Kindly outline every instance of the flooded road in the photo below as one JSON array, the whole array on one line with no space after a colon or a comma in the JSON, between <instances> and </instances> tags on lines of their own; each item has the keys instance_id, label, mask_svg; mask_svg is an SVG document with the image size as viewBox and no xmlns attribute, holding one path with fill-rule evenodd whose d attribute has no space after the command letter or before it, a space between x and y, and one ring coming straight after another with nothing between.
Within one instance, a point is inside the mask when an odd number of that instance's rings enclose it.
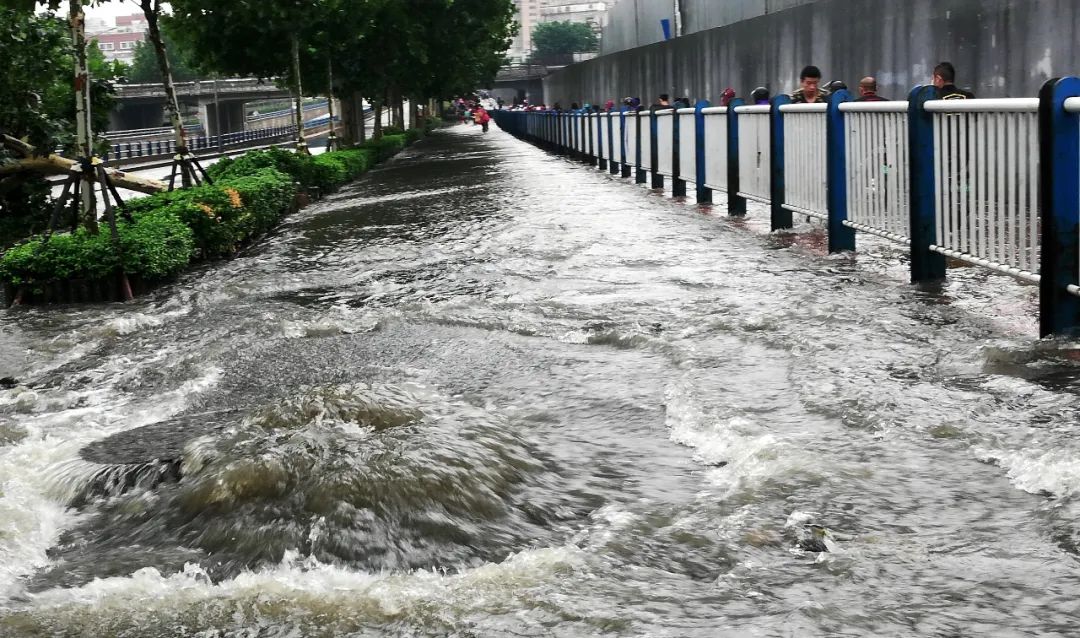
<instances>
[{"instance_id":1,"label":"flooded road","mask_svg":"<svg viewBox=\"0 0 1080 638\"><path fill-rule=\"evenodd\" d=\"M957 268L938 291L908 287L903 252L863 236L858 255L825 256L820 229L771 236L761 208L741 222L551 156L499 132L461 125L442 132L294 217L234 261L206 266L130 305L19 309L0 312L0 374L21 382L0 392L0 636L664 636L1073 635L1078 612L1080 538L1077 349L1035 339L1036 290L995 274Z\"/></svg>"}]
</instances>

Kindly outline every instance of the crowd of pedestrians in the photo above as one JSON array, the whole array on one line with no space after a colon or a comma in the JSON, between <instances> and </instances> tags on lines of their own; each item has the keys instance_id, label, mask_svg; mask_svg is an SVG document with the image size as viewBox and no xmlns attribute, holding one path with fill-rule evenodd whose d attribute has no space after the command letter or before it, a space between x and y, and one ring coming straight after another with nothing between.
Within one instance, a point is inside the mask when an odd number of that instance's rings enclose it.
<instances>
[{"instance_id":1,"label":"crowd of pedestrians","mask_svg":"<svg viewBox=\"0 0 1080 638\"><path fill-rule=\"evenodd\" d=\"M831 94L836 91L849 89L843 81L838 80L822 85L822 72L817 66L807 65L800 71L798 88L789 94L792 103L801 104L827 103ZM972 99L976 96L970 91L956 86L956 70L950 62L940 62L933 70L931 81L938 93L938 98L943 100ZM588 103L581 105L575 102L566 109L558 101L549 106L545 104L530 104L528 100L523 100L508 107L512 110L537 111L553 111L557 112L585 110L591 112L608 112L620 110L613 99L607 99L603 105ZM876 77L868 76L862 78L857 84L855 102L888 101L886 97L879 95ZM672 100L668 94L660 94L654 103L649 106L651 111L676 108L689 108L693 105L689 98L683 97ZM770 104L771 95L768 87L760 86L750 92L746 103L756 105ZM626 97L619 102L619 106L635 111L644 110L643 101L637 97ZM729 87L721 93L719 106L728 106L737 95L734 89Z\"/></svg>"}]
</instances>

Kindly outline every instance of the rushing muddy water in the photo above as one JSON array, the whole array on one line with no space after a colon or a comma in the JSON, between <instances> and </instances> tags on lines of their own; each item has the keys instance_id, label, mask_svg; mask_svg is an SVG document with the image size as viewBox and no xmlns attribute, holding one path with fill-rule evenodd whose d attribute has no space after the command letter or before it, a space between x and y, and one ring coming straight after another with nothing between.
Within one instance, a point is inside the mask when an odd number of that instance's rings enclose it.
<instances>
[{"instance_id":1,"label":"rushing muddy water","mask_svg":"<svg viewBox=\"0 0 1080 638\"><path fill-rule=\"evenodd\" d=\"M460 125L429 139L341 192L300 212L258 246L231 262L210 265L134 303L104 307L20 308L0 312L0 374L21 382L0 390L0 636L954 636L1075 635L1080 593L1080 443L1076 439L1078 352L1068 344L1035 341L1035 289L974 269L954 269L940 290L907 286L903 252L865 237L857 255L823 256L820 228L769 236L760 208L741 222L545 154L500 132Z\"/></svg>"}]
</instances>

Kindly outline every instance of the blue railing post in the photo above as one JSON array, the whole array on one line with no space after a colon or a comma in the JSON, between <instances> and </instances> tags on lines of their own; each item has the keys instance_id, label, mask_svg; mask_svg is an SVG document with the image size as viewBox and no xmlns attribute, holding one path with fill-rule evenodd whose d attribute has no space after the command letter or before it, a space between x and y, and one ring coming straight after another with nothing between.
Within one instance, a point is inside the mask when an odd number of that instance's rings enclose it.
<instances>
[{"instance_id":1,"label":"blue railing post","mask_svg":"<svg viewBox=\"0 0 1080 638\"><path fill-rule=\"evenodd\" d=\"M618 174L619 168L618 163L615 159L615 147L613 134L614 130L613 121L614 123L614 112L608 111L606 117L607 123L608 157L609 155L608 169L611 174Z\"/></svg>"},{"instance_id":2,"label":"blue railing post","mask_svg":"<svg viewBox=\"0 0 1080 638\"><path fill-rule=\"evenodd\" d=\"M649 124L650 130L650 164L651 188L658 189L663 188L664 184L663 176L659 172L659 156L658 123L657 112L654 110L650 110Z\"/></svg>"},{"instance_id":3,"label":"blue railing post","mask_svg":"<svg viewBox=\"0 0 1080 638\"><path fill-rule=\"evenodd\" d=\"M565 153L566 140L565 135L565 114L561 112L556 112L555 115L556 141L556 153L563 156Z\"/></svg>"},{"instance_id":4,"label":"blue railing post","mask_svg":"<svg viewBox=\"0 0 1080 638\"><path fill-rule=\"evenodd\" d=\"M605 153L603 151L604 147L605 137L603 133L604 123L606 117L606 113L598 112L595 117L596 123L596 148L597 166L600 171L607 171L608 159L604 158Z\"/></svg>"},{"instance_id":5,"label":"blue railing post","mask_svg":"<svg viewBox=\"0 0 1080 638\"><path fill-rule=\"evenodd\" d=\"M844 114L840 109L840 104L850 101L853 96L846 90L840 90L830 95L827 114L826 135L827 170L828 248L830 253L855 250L855 230L844 224L848 217L846 134Z\"/></svg>"},{"instance_id":6,"label":"blue railing post","mask_svg":"<svg viewBox=\"0 0 1080 638\"><path fill-rule=\"evenodd\" d=\"M621 177L626 178L631 177L632 172L629 159L627 156L627 150L626 146L627 136L626 128L627 112L627 108L623 107L620 112L621 129L620 140L620 155Z\"/></svg>"},{"instance_id":7,"label":"blue railing post","mask_svg":"<svg viewBox=\"0 0 1080 638\"><path fill-rule=\"evenodd\" d=\"M636 125L635 128L636 141L635 146L635 184L643 184L647 182L646 172L642 167L642 157L641 138L642 122L640 109L634 112Z\"/></svg>"},{"instance_id":8,"label":"blue railing post","mask_svg":"<svg viewBox=\"0 0 1080 638\"><path fill-rule=\"evenodd\" d=\"M672 179L672 192L674 197L686 197L686 181L681 178L680 170L681 152L680 146L681 140L680 122L681 118L678 107L672 112Z\"/></svg>"},{"instance_id":9,"label":"blue railing post","mask_svg":"<svg viewBox=\"0 0 1080 638\"><path fill-rule=\"evenodd\" d=\"M568 125L569 156L574 159L577 159L577 126L578 122L577 117L577 111L575 110L570 113Z\"/></svg>"},{"instance_id":10,"label":"blue railing post","mask_svg":"<svg viewBox=\"0 0 1080 638\"><path fill-rule=\"evenodd\" d=\"M569 155L576 160L577 156L578 123L578 111L575 110L570 112L570 118L568 123L569 127L568 128L569 134L568 138L569 142Z\"/></svg>"},{"instance_id":11,"label":"blue railing post","mask_svg":"<svg viewBox=\"0 0 1080 638\"><path fill-rule=\"evenodd\" d=\"M930 246L936 244L936 206L934 128L933 115L925 110L925 102L936 99L938 90L932 86L917 86L911 92L909 98L910 215L911 256L910 261L912 283L928 282L943 279L946 272L945 256L930 250Z\"/></svg>"},{"instance_id":12,"label":"blue railing post","mask_svg":"<svg viewBox=\"0 0 1080 638\"><path fill-rule=\"evenodd\" d=\"M696 199L699 204L713 204L712 190L705 185L706 179L706 134L705 115L702 110L711 104L705 100L700 100L695 105L695 171Z\"/></svg>"},{"instance_id":13,"label":"blue railing post","mask_svg":"<svg viewBox=\"0 0 1080 638\"><path fill-rule=\"evenodd\" d=\"M771 99L770 124L770 192L771 226L772 231L793 228L792 212L784 207L786 196L785 188L784 133L784 121L781 106L791 103L790 96L782 94L775 96Z\"/></svg>"},{"instance_id":14,"label":"blue railing post","mask_svg":"<svg viewBox=\"0 0 1080 638\"><path fill-rule=\"evenodd\" d=\"M583 116L583 123L588 132L588 161L589 165L595 167L598 163L598 154L596 151L596 139L594 127L592 124L593 120L591 111L586 111Z\"/></svg>"},{"instance_id":15,"label":"blue railing post","mask_svg":"<svg viewBox=\"0 0 1080 638\"><path fill-rule=\"evenodd\" d=\"M1080 154L1080 113L1065 111L1065 99L1080 96L1080 79L1073 77L1049 80L1040 90L1039 124L1040 146L1040 206L1041 228L1040 300L1040 337L1080 337L1080 298L1076 294L1080 280Z\"/></svg>"},{"instance_id":16,"label":"blue railing post","mask_svg":"<svg viewBox=\"0 0 1080 638\"><path fill-rule=\"evenodd\" d=\"M727 178L728 212L730 216L745 216L747 208L746 199L741 196L739 147L740 139L738 114L735 109L744 104L742 99L736 98L729 102L727 116L727 143L726 148L728 161L727 170Z\"/></svg>"}]
</instances>

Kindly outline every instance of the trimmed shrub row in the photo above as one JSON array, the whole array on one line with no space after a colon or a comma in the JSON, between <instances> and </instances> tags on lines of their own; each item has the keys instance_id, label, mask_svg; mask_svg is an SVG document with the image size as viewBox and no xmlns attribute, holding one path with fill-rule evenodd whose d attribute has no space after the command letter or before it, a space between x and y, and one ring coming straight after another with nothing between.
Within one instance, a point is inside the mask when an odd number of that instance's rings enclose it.
<instances>
[{"instance_id":1,"label":"trimmed shrub row","mask_svg":"<svg viewBox=\"0 0 1080 638\"><path fill-rule=\"evenodd\" d=\"M413 129L399 135L388 135L361 146L311 157L276 148L249 152L238 158L222 159L207 170L215 184L153 195L125 203L134 221L117 220L121 249L118 255L107 229L94 236L81 228L73 233L54 234L47 243L37 235L13 247L0 257L0 280L8 289L17 288L30 295L22 301L35 301L36 297L60 299L45 288L60 283L106 281L120 270L142 282L161 281L179 273L193 261L231 256L242 244L267 231L297 207L298 191L321 194L331 192L423 136L423 131Z\"/></svg>"}]
</instances>

